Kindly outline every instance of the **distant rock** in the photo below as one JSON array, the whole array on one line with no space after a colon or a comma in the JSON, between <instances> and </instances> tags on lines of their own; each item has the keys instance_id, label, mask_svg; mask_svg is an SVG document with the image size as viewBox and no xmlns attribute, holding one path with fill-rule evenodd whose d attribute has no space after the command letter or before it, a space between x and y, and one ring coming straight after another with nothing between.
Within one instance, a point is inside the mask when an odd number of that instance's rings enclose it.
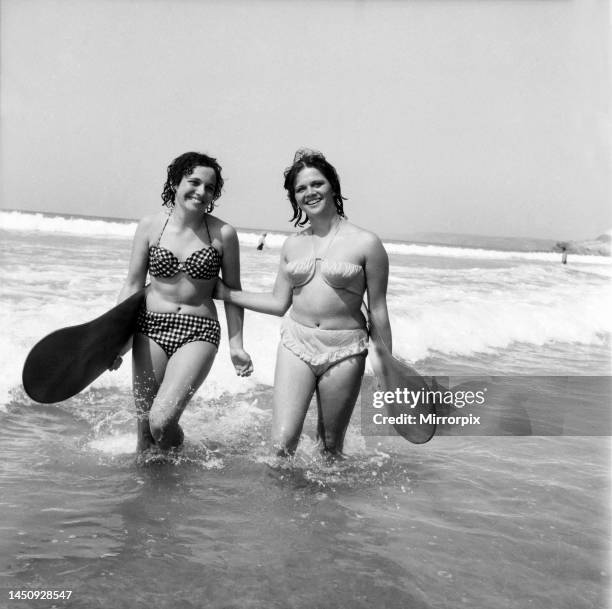
<instances>
[{"instance_id":1,"label":"distant rock","mask_svg":"<svg viewBox=\"0 0 612 609\"><path fill-rule=\"evenodd\" d=\"M612 232L608 231L595 239L578 241L563 241L557 242L553 250L557 252L561 252L565 251L569 254L592 255L611 256Z\"/></svg>"}]
</instances>

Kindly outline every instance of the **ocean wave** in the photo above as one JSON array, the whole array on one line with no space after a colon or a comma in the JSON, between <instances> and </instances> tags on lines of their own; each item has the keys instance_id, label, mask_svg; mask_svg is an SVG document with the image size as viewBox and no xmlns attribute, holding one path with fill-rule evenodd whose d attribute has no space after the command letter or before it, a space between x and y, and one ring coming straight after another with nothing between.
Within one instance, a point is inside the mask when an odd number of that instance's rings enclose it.
<instances>
[{"instance_id":1,"label":"ocean wave","mask_svg":"<svg viewBox=\"0 0 612 609\"><path fill-rule=\"evenodd\" d=\"M389 305L395 354L414 362L436 355L460 358L484 353L491 358L491 368L495 369L497 355L504 353L510 358L515 345L529 346L529 351L536 354L560 344L597 348L607 345L612 331L612 322L608 313L612 299L609 292L599 293L583 285L584 294L578 300L558 292L558 298L527 299L518 293L493 295L474 294L454 288L447 292L443 286L428 290L428 296L419 303L402 293L390 298ZM5 329L5 349L0 350L0 364L4 372L0 388L0 403L6 403L11 390L20 385L21 370L29 349L42 337L62 326L79 324L89 320L111 307L114 301L109 297L92 298L83 292L78 299L73 291L65 290L62 298L52 294L39 294L35 297L11 299L5 307L13 322ZM238 379L231 363L224 315L220 316L223 337L212 373L198 393L203 400L215 400L227 393L235 395L251 391L260 386L273 386L280 318L245 311L244 344L254 360L255 372L249 379ZM131 368L128 356L119 370L106 373L93 383L93 388L120 388L127 391L131 386Z\"/></svg>"},{"instance_id":2,"label":"ocean wave","mask_svg":"<svg viewBox=\"0 0 612 609\"><path fill-rule=\"evenodd\" d=\"M560 259L560 254L556 252L530 252L508 251L448 246L433 245L407 244L393 242L384 244L388 253L409 256L456 258L468 259L509 261L516 260L551 262L559 263ZM603 264L607 263L609 259L601 256L585 255L571 255L572 261L577 260L581 262Z\"/></svg>"},{"instance_id":3,"label":"ocean wave","mask_svg":"<svg viewBox=\"0 0 612 609\"><path fill-rule=\"evenodd\" d=\"M122 222L104 219L61 216L54 216L41 213L27 213L15 211L1 211L0 216L0 229L15 231L62 233L83 236L119 238L133 238L137 222L127 220Z\"/></svg>"},{"instance_id":4,"label":"ocean wave","mask_svg":"<svg viewBox=\"0 0 612 609\"><path fill-rule=\"evenodd\" d=\"M443 354L447 356L472 356L476 354L490 354L493 367L496 355L521 344L529 347L535 352L550 348L557 344L605 347L609 342L612 331L612 324L608 313L611 299L609 295L601 296L591 294L581 298L555 303L526 301L522 302L499 298L484 300L466 297L464 301L459 300L427 304L410 312L393 298L390 303L390 312L394 338L394 350L398 355L415 362L436 354Z\"/></svg>"},{"instance_id":5,"label":"ocean wave","mask_svg":"<svg viewBox=\"0 0 612 609\"><path fill-rule=\"evenodd\" d=\"M84 236L132 239L138 222L131 220L92 218L13 211L0 211L0 229L15 231L35 231L70 234ZM502 261L511 261L560 262L559 252L544 252L504 251L492 249L393 242L384 242L385 248L389 254L404 256ZM244 229L238 229L239 244L247 247L256 246L263 231ZM606 265L612 264L609 258L601 256L575 254L570 256L570 262ZM267 233L265 244L267 249L280 249L289 234L271 231Z\"/></svg>"},{"instance_id":6,"label":"ocean wave","mask_svg":"<svg viewBox=\"0 0 612 609\"><path fill-rule=\"evenodd\" d=\"M31 213L15 211L0 211L0 229L11 231L58 233L84 236L133 239L137 224L136 220L120 220L44 214L39 212ZM240 244L246 246L256 246L263 231L238 230ZM282 233L268 232L265 242L267 248L276 249L281 247L288 235Z\"/></svg>"}]
</instances>

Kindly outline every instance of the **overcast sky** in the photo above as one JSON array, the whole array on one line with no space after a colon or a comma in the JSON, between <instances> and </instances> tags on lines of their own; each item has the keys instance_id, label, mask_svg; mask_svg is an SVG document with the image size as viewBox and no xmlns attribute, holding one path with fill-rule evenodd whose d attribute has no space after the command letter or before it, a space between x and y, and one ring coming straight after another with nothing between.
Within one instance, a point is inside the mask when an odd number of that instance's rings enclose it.
<instances>
[{"instance_id":1,"label":"overcast sky","mask_svg":"<svg viewBox=\"0 0 612 609\"><path fill-rule=\"evenodd\" d=\"M391 239L422 231L551 238L590 238L612 228L610 200L610 21L608 0L1 0L2 204L3 208L137 218L158 208L167 163L186 150L200 150L219 158L227 183L216 214L240 227L291 229L282 173L300 145L321 149L339 171L350 219Z\"/></svg>"}]
</instances>

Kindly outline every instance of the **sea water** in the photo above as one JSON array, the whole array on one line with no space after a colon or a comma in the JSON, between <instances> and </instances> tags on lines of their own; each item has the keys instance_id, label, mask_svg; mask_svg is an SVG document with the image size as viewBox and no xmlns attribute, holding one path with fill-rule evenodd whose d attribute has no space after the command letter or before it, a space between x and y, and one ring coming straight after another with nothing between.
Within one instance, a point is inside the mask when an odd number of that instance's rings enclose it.
<instances>
[{"instance_id":1,"label":"sea water","mask_svg":"<svg viewBox=\"0 0 612 609\"><path fill-rule=\"evenodd\" d=\"M113 307L126 273L134 222L0 211L3 331L0 386L0 532L2 592L0 607L58 607L371 608L591 608L607 606L609 570L609 436L439 436L419 447L397 437L363 435L357 411L347 433L345 461L329 465L316 456L314 414L310 412L296 458L283 464L269 457L268 442L274 362L280 319L245 312L245 345L256 366L250 379L237 378L230 363L222 304L218 309L224 335L213 370L182 416L187 441L179 455L161 462L137 459L129 356L119 370L105 373L80 395L54 406L32 403L21 386L21 372L27 352L41 337L60 327L86 322ZM389 307L396 353L426 375L610 376L611 260L602 257L572 256L564 266L556 253L523 251L518 240L514 251L393 242L385 244L390 256ZM258 233L240 230L243 287L263 291L272 287L284 235L269 231L264 252L255 251ZM16 591L72 590L69 600L10 600Z\"/></svg>"}]
</instances>

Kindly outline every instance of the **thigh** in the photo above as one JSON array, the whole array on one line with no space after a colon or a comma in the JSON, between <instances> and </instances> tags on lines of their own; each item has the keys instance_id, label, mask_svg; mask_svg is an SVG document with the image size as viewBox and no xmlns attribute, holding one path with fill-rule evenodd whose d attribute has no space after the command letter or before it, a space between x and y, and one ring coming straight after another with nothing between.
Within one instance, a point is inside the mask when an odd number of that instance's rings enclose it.
<instances>
[{"instance_id":1,"label":"thigh","mask_svg":"<svg viewBox=\"0 0 612 609\"><path fill-rule=\"evenodd\" d=\"M319 379L317 388L318 424L318 433L326 449L332 452L341 452L345 433L349 423L360 389L365 366L365 354L361 354L342 361L328 369Z\"/></svg>"},{"instance_id":2,"label":"thigh","mask_svg":"<svg viewBox=\"0 0 612 609\"><path fill-rule=\"evenodd\" d=\"M203 382L211 369L217 350L213 344L205 341L194 341L181 346L169 359L150 414L162 420L166 423L178 421L187 403Z\"/></svg>"},{"instance_id":3,"label":"thigh","mask_svg":"<svg viewBox=\"0 0 612 609\"><path fill-rule=\"evenodd\" d=\"M167 355L157 343L145 335L138 333L133 338L132 354L133 368L132 372L134 396L138 410L145 412L149 410L151 406L163 379L168 361Z\"/></svg>"},{"instance_id":4,"label":"thigh","mask_svg":"<svg viewBox=\"0 0 612 609\"><path fill-rule=\"evenodd\" d=\"M273 443L284 449L295 450L302 430L304 420L315 389L316 378L308 365L298 357L281 344L278 345L274 384L273 407L272 438Z\"/></svg>"}]
</instances>

